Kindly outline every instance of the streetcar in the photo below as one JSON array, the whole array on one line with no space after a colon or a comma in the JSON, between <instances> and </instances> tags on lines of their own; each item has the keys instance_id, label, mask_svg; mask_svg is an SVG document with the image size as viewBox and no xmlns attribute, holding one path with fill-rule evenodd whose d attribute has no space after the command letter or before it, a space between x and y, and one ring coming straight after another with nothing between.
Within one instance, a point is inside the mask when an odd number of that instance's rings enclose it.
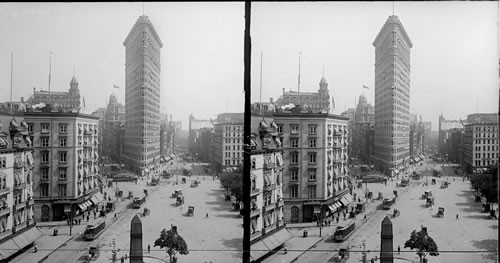
<instances>
[{"instance_id":1,"label":"streetcar","mask_svg":"<svg viewBox=\"0 0 500 263\"><path fill-rule=\"evenodd\" d=\"M134 197L133 202L133 207L136 208L140 208L143 203L145 203L146 199L146 195L144 194L140 195L142 196Z\"/></svg>"},{"instance_id":2,"label":"streetcar","mask_svg":"<svg viewBox=\"0 0 500 263\"><path fill-rule=\"evenodd\" d=\"M349 236L353 234L355 227L355 221L353 220L349 220L343 224L337 227L337 228L333 236L334 241L338 242L342 242L346 240Z\"/></svg>"},{"instance_id":3,"label":"streetcar","mask_svg":"<svg viewBox=\"0 0 500 263\"><path fill-rule=\"evenodd\" d=\"M394 196L390 198L385 198L383 201L383 209L388 210L390 209L392 205L396 202L396 197Z\"/></svg>"},{"instance_id":4,"label":"streetcar","mask_svg":"<svg viewBox=\"0 0 500 263\"><path fill-rule=\"evenodd\" d=\"M106 222L104 218L100 219L95 223L91 225L87 225L87 226L84 232L84 238L87 240L93 240L100 234L101 234L104 229L106 225Z\"/></svg>"}]
</instances>

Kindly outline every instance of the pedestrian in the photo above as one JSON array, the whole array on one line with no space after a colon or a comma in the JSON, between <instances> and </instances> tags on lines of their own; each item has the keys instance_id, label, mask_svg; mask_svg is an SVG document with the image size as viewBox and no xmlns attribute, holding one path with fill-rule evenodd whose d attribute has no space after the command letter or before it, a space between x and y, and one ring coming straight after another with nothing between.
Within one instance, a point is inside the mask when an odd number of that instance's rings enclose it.
<instances>
[{"instance_id":1,"label":"pedestrian","mask_svg":"<svg viewBox=\"0 0 500 263\"><path fill-rule=\"evenodd\" d=\"M35 242L33 245L34 249L34 253L37 253L38 251L37 245Z\"/></svg>"},{"instance_id":2,"label":"pedestrian","mask_svg":"<svg viewBox=\"0 0 500 263\"><path fill-rule=\"evenodd\" d=\"M81 219L79 217L78 222L78 224L81 225Z\"/></svg>"},{"instance_id":3,"label":"pedestrian","mask_svg":"<svg viewBox=\"0 0 500 263\"><path fill-rule=\"evenodd\" d=\"M366 213L364 216L364 221L366 221L367 217L366 218Z\"/></svg>"},{"instance_id":4,"label":"pedestrian","mask_svg":"<svg viewBox=\"0 0 500 263\"><path fill-rule=\"evenodd\" d=\"M121 262L122 263L126 262L125 261L124 256L122 256L120 260Z\"/></svg>"},{"instance_id":5,"label":"pedestrian","mask_svg":"<svg viewBox=\"0 0 500 263\"><path fill-rule=\"evenodd\" d=\"M456 220L459 220L459 217L457 213L456 216Z\"/></svg>"},{"instance_id":6,"label":"pedestrian","mask_svg":"<svg viewBox=\"0 0 500 263\"><path fill-rule=\"evenodd\" d=\"M338 225L339 222L339 218L338 215L336 219Z\"/></svg>"},{"instance_id":7,"label":"pedestrian","mask_svg":"<svg viewBox=\"0 0 500 263\"><path fill-rule=\"evenodd\" d=\"M89 222L89 215L87 215L87 222Z\"/></svg>"},{"instance_id":8,"label":"pedestrian","mask_svg":"<svg viewBox=\"0 0 500 263\"><path fill-rule=\"evenodd\" d=\"M400 246L398 244L398 256L400 253Z\"/></svg>"},{"instance_id":9,"label":"pedestrian","mask_svg":"<svg viewBox=\"0 0 500 263\"><path fill-rule=\"evenodd\" d=\"M208 218L208 213L206 213L206 218Z\"/></svg>"},{"instance_id":10,"label":"pedestrian","mask_svg":"<svg viewBox=\"0 0 500 263\"><path fill-rule=\"evenodd\" d=\"M285 254L287 254L287 248L286 244L283 245L284 253Z\"/></svg>"},{"instance_id":11,"label":"pedestrian","mask_svg":"<svg viewBox=\"0 0 500 263\"><path fill-rule=\"evenodd\" d=\"M150 244L148 244L148 255L150 252Z\"/></svg>"}]
</instances>

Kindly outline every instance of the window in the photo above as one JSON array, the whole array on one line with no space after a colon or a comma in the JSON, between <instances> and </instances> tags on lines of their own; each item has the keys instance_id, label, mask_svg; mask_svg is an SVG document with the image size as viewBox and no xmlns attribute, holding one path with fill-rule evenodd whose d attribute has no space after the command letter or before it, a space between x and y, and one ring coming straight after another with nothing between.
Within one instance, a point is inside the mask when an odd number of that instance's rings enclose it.
<instances>
[{"instance_id":1,"label":"window","mask_svg":"<svg viewBox=\"0 0 500 263\"><path fill-rule=\"evenodd\" d=\"M279 133L283 133L283 125L281 124L277 124L277 132Z\"/></svg>"},{"instance_id":2,"label":"window","mask_svg":"<svg viewBox=\"0 0 500 263\"><path fill-rule=\"evenodd\" d=\"M61 197L65 197L66 195L66 185L64 184L59 184L58 187L58 196Z\"/></svg>"},{"instance_id":3,"label":"window","mask_svg":"<svg viewBox=\"0 0 500 263\"><path fill-rule=\"evenodd\" d=\"M67 152L60 152L59 155L59 162L62 163L66 163L67 161Z\"/></svg>"},{"instance_id":4,"label":"window","mask_svg":"<svg viewBox=\"0 0 500 263\"><path fill-rule=\"evenodd\" d=\"M33 133L33 123L28 123L28 131L29 133Z\"/></svg>"},{"instance_id":5,"label":"window","mask_svg":"<svg viewBox=\"0 0 500 263\"><path fill-rule=\"evenodd\" d=\"M309 134L317 134L317 125L313 124L315 125L309 125Z\"/></svg>"},{"instance_id":6,"label":"window","mask_svg":"<svg viewBox=\"0 0 500 263\"><path fill-rule=\"evenodd\" d=\"M316 181L316 169L308 169L309 182L310 181Z\"/></svg>"},{"instance_id":7,"label":"window","mask_svg":"<svg viewBox=\"0 0 500 263\"><path fill-rule=\"evenodd\" d=\"M290 198L298 198L298 185L293 185L291 186L290 187Z\"/></svg>"},{"instance_id":8,"label":"window","mask_svg":"<svg viewBox=\"0 0 500 263\"><path fill-rule=\"evenodd\" d=\"M42 123L41 126L41 133L49 133L49 124L47 123Z\"/></svg>"},{"instance_id":9,"label":"window","mask_svg":"<svg viewBox=\"0 0 500 263\"><path fill-rule=\"evenodd\" d=\"M47 197L49 194L49 185L46 183L44 183L40 185L40 196L45 197Z\"/></svg>"},{"instance_id":10,"label":"window","mask_svg":"<svg viewBox=\"0 0 500 263\"><path fill-rule=\"evenodd\" d=\"M316 185L309 185L308 188L308 197L311 198L315 198L316 196Z\"/></svg>"},{"instance_id":11,"label":"window","mask_svg":"<svg viewBox=\"0 0 500 263\"><path fill-rule=\"evenodd\" d=\"M42 151L41 154L41 163L48 163L49 161L49 152L47 151Z\"/></svg>"},{"instance_id":12,"label":"window","mask_svg":"<svg viewBox=\"0 0 500 263\"><path fill-rule=\"evenodd\" d=\"M6 168L6 157L0 157L0 168Z\"/></svg>"},{"instance_id":13,"label":"window","mask_svg":"<svg viewBox=\"0 0 500 263\"><path fill-rule=\"evenodd\" d=\"M298 134L299 132L299 125L295 124L292 124L291 127L291 134Z\"/></svg>"},{"instance_id":14,"label":"window","mask_svg":"<svg viewBox=\"0 0 500 263\"><path fill-rule=\"evenodd\" d=\"M298 169L291 169L290 172L290 181L298 181Z\"/></svg>"},{"instance_id":15,"label":"window","mask_svg":"<svg viewBox=\"0 0 500 263\"><path fill-rule=\"evenodd\" d=\"M298 164L298 152L291 152L290 155L290 163L293 164Z\"/></svg>"},{"instance_id":16,"label":"window","mask_svg":"<svg viewBox=\"0 0 500 263\"><path fill-rule=\"evenodd\" d=\"M63 134L67 133L67 124L59 124L59 133L63 133Z\"/></svg>"},{"instance_id":17,"label":"window","mask_svg":"<svg viewBox=\"0 0 500 263\"><path fill-rule=\"evenodd\" d=\"M65 137L61 137L60 140L60 147L66 147L67 145L67 138Z\"/></svg>"},{"instance_id":18,"label":"window","mask_svg":"<svg viewBox=\"0 0 500 263\"><path fill-rule=\"evenodd\" d=\"M48 167L44 167L40 169L40 172L41 180L48 180L49 169Z\"/></svg>"},{"instance_id":19,"label":"window","mask_svg":"<svg viewBox=\"0 0 500 263\"><path fill-rule=\"evenodd\" d=\"M316 164L316 153L309 153L309 164Z\"/></svg>"},{"instance_id":20,"label":"window","mask_svg":"<svg viewBox=\"0 0 500 263\"><path fill-rule=\"evenodd\" d=\"M41 147L48 147L49 145L49 138L47 137L42 137L41 140Z\"/></svg>"},{"instance_id":21,"label":"window","mask_svg":"<svg viewBox=\"0 0 500 263\"><path fill-rule=\"evenodd\" d=\"M316 139L310 139L309 142L309 147L312 148L316 148Z\"/></svg>"},{"instance_id":22,"label":"window","mask_svg":"<svg viewBox=\"0 0 500 263\"><path fill-rule=\"evenodd\" d=\"M290 140L291 144L291 148L298 148L298 139L296 138L291 138Z\"/></svg>"},{"instance_id":23,"label":"window","mask_svg":"<svg viewBox=\"0 0 500 263\"><path fill-rule=\"evenodd\" d=\"M63 180L67 179L67 169L66 167L63 167L59 168L59 179L63 179Z\"/></svg>"}]
</instances>

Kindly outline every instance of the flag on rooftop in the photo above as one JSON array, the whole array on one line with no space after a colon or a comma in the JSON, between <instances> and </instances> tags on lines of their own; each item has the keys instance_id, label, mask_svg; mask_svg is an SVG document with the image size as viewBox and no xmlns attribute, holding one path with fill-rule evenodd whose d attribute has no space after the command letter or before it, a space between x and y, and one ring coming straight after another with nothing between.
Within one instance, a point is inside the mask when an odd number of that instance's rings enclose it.
<instances>
[{"instance_id":1,"label":"flag on rooftop","mask_svg":"<svg viewBox=\"0 0 500 263\"><path fill-rule=\"evenodd\" d=\"M364 90L365 89L369 89L369 87L365 85L363 85Z\"/></svg>"}]
</instances>

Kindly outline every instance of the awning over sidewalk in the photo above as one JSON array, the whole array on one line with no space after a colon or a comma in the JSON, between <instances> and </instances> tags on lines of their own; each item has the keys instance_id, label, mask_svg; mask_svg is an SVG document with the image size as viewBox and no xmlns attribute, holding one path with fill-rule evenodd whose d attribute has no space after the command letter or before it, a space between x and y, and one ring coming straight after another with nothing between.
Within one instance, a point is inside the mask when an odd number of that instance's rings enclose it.
<instances>
[{"instance_id":1,"label":"awning over sidewalk","mask_svg":"<svg viewBox=\"0 0 500 263\"><path fill-rule=\"evenodd\" d=\"M293 237L291 233L284 227L276 232L251 245L251 261L255 261L277 248Z\"/></svg>"},{"instance_id":2,"label":"awning over sidewalk","mask_svg":"<svg viewBox=\"0 0 500 263\"><path fill-rule=\"evenodd\" d=\"M38 239L43 236L42 232L35 227L31 227L31 228L23 232L12 237L8 240L0 244L0 259L6 259L13 254L26 247Z\"/></svg>"},{"instance_id":3,"label":"awning over sidewalk","mask_svg":"<svg viewBox=\"0 0 500 263\"><path fill-rule=\"evenodd\" d=\"M85 211L87 207L88 206L84 203L86 202L81 202L83 203L78 204L78 208L79 207L81 211Z\"/></svg>"},{"instance_id":4,"label":"awning over sidewalk","mask_svg":"<svg viewBox=\"0 0 500 263\"><path fill-rule=\"evenodd\" d=\"M344 206L348 206L349 204L353 202L353 198L351 194L350 193L346 193L340 200L340 201Z\"/></svg>"},{"instance_id":5,"label":"awning over sidewalk","mask_svg":"<svg viewBox=\"0 0 500 263\"><path fill-rule=\"evenodd\" d=\"M91 200L94 205L96 205L103 201L104 199L103 195L99 192L98 192L92 196L90 200Z\"/></svg>"}]
</instances>

